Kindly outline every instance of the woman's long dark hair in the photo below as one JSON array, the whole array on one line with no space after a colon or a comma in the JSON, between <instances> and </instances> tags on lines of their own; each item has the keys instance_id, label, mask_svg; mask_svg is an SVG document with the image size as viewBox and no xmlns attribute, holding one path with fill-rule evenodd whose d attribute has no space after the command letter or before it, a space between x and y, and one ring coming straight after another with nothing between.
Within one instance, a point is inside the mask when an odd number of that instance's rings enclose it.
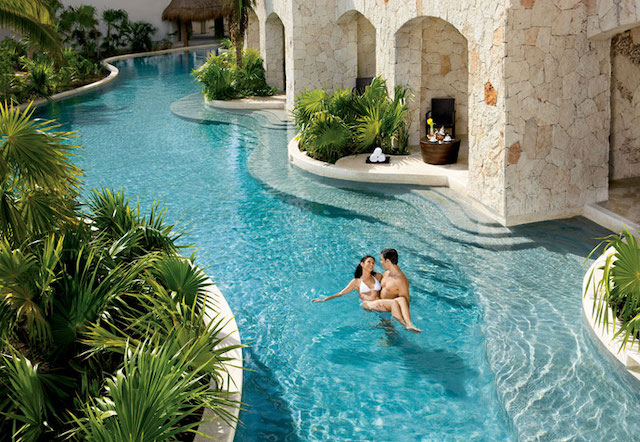
<instances>
[{"instance_id":1,"label":"woman's long dark hair","mask_svg":"<svg viewBox=\"0 0 640 442\"><path fill-rule=\"evenodd\" d=\"M374 263L375 263L375 259L373 256L367 255L361 259L360 263L356 268L354 274L354 278L359 279L357 278L361 278L362 274L362 263L369 258L370 258L374 259ZM372 270L372 276L375 276L376 272Z\"/></svg>"}]
</instances>

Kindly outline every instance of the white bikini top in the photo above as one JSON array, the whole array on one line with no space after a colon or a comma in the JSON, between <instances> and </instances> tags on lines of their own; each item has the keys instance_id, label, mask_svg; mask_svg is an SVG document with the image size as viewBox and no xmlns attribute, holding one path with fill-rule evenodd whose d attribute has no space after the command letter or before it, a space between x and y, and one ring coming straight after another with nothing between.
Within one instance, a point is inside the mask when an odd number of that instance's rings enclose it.
<instances>
[{"instance_id":1,"label":"white bikini top","mask_svg":"<svg viewBox=\"0 0 640 442\"><path fill-rule=\"evenodd\" d=\"M360 287L360 292L361 294L366 293L368 293L372 291L380 291L382 287L381 286L380 282L374 276L375 285L374 283L374 288L372 289L367 286L361 278Z\"/></svg>"}]
</instances>

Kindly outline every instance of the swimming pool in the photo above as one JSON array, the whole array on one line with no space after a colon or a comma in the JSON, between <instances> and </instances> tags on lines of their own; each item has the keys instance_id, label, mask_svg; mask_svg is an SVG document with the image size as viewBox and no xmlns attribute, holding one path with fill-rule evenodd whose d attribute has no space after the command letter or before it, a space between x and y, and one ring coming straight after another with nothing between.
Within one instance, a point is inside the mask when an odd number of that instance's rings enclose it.
<instances>
[{"instance_id":1,"label":"swimming pool","mask_svg":"<svg viewBox=\"0 0 640 442\"><path fill-rule=\"evenodd\" d=\"M147 208L156 197L166 201L171 219L184 221L198 250L198 259L221 288L234 312L247 350L243 401L248 404L235 440L475 440L583 439L632 440L640 431L640 392L630 389L591 345L580 317L580 294L585 256L605 231L582 218L505 229L456 203L447 189L412 190L404 187L351 185L315 179L289 166L286 153L287 131L270 128L267 121L230 113L211 115L231 124L203 124L179 118L169 110L175 101L199 91L188 73L203 56L193 53L118 61L121 77L103 90L46 106L42 112L79 131L84 151L78 163L85 171L85 186L123 188ZM408 334L395 323L361 309L354 294L321 304L309 303L312 298L337 292L348 282L362 254L376 255L386 246L398 249L401 264L412 284L412 311L415 324L425 331L419 335Z\"/></svg>"}]
</instances>

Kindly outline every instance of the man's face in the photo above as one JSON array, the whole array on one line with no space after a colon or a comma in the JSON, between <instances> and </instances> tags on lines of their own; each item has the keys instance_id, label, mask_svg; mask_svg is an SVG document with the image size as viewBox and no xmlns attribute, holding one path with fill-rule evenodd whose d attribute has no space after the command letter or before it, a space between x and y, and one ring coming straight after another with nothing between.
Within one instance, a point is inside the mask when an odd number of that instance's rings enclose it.
<instances>
[{"instance_id":1,"label":"man's face","mask_svg":"<svg viewBox=\"0 0 640 442\"><path fill-rule=\"evenodd\" d=\"M389 270L388 263L389 265L389 260L385 259L383 255L381 253L381 264L384 270Z\"/></svg>"}]
</instances>

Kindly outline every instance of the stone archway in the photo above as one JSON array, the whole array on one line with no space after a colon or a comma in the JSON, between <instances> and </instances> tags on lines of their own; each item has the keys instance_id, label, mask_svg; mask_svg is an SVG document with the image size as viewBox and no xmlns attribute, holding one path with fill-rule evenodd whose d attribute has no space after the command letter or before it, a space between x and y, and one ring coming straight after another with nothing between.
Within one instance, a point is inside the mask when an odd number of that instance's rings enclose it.
<instances>
[{"instance_id":1,"label":"stone archway","mask_svg":"<svg viewBox=\"0 0 640 442\"><path fill-rule=\"evenodd\" d=\"M344 80L345 87L355 87L367 83L367 79L371 79L377 75L376 56L376 30L372 23L362 14L357 11L349 11L339 18L337 23L341 27L344 38L343 42L345 50L345 64L350 67Z\"/></svg>"},{"instance_id":2,"label":"stone archway","mask_svg":"<svg viewBox=\"0 0 640 442\"><path fill-rule=\"evenodd\" d=\"M469 124L468 100L469 92L468 42L466 38L451 24L439 18L426 16L413 19L404 24L395 34L395 84L409 87L414 95L414 99L410 104L410 116L412 123L411 144L417 144L420 137L425 136L425 114L431 108L431 98L451 97L455 99L456 121L456 138L461 138L465 147Z\"/></svg>"},{"instance_id":3,"label":"stone archway","mask_svg":"<svg viewBox=\"0 0 640 442\"><path fill-rule=\"evenodd\" d=\"M272 13L267 18L265 25L265 56L266 78L269 85L282 91L286 91L285 46L285 28L280 18L276 13Z\"/></svg>"},{"instance_id":4,"label":"stone archway","mask_svg":"<svg viewBox=\"0 0 640 442\"><path fill-rule=\"evenodd\" d=\"M246 33L245 44L245 48L251 48L260 51L260 25L258 17L253 10L249 10L248 17L248 21Z\"/></svg>"},{"instance_id":5,"label":"stone archway","mask_svg":"<svg viewBox=\"0 0 640 442\"><path fill-rule=\"evenodd\" d=\"M610 136L609 175L612 180L640 177L640 25L630 30L617 34L612 38L611 49L611 61L612 65L611 76L611 115Z\"/></svg>"}]
</instances>

